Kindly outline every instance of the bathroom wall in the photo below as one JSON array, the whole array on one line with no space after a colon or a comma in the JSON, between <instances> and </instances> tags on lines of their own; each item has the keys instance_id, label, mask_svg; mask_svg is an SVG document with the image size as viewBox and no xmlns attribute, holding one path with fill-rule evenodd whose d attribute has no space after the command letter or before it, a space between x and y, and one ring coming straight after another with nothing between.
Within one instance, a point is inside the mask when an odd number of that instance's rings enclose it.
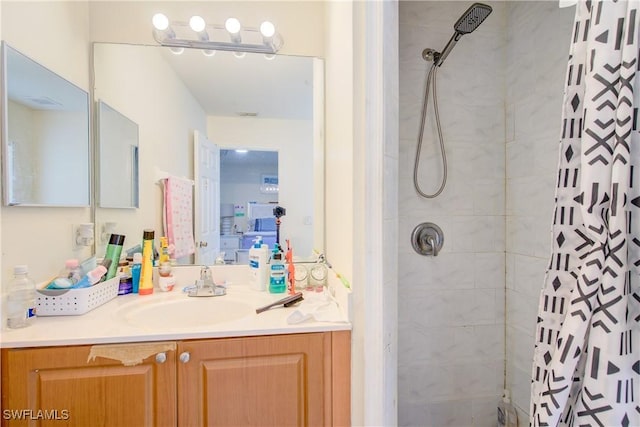
<instances>
[{"instance_id":1,"label":"bathroom wall","mask_svg":"<svg viewBox=\"0 0 640 427\"><path fill-rule=\"evenodd\" d=\"M193 177L193 130L206 134L206 116L200 105L158 50L154 49L141 49L137 46L97 44L94 48L96 54L95 75L96 86L95 99L103 101L139 125L139 169L140 209L111 209L97 208L98 221L108 220L118 223L114 232L128 236L124 247L129 248L140 242L143 228L162 230L162 189L157 183L156 169L176 176ZM111 165L114 174L119 172L117 165ZM102 253L103 247L98 247L98 254Z\"/></svg>"},{"instance_id":2,"label":"bathroom wall","mask_svg":"<svg viewBox=\"0 0 640 427\"><path fill-rule=\"evenodd\" d=\"M89 41L89 10L87 2L49 2L1 1L0 6L2 13L1 38L13 47L86 91L90 90L89 77L90 46ZM34 280L42 281L61 268L65 259L74 256L81 258L90 255L90 248L74 251L72 237L72 224L91 222L90 208L1 207L1 226L2 270L0 276L0 283L7 283L12 276L13 265L27 263Z\"/></svg>"},{"instance_id":3,"label":"bathroom wall","mask_svg":"<svg viewBox=\"0 0 640 427\"><path fill-rule=\"evenodd\" d=\"M542 287L550 250L551 229L558 158L558 146L561 123L561 110L565 75L575 7L560 9L557 2L524 1L509 3L507 22L506 133L506 215L506 284L507 294L506 333L506 385L511 391L518 411L521 425L528 423L531 368L539 293Z\"/></svg>"},{"instance_id":4,"label":"bathroom wall","mask_svg":"<svg viewBox=\"0 0 640 427\"><path fill-rule=\"evenodd\" d=\"M187 21L191 15L200 15L206 20L222 25L228 17L236 17L243 25L258 27L263 20L269 20L274 23L278 31L283 35L284 43L280 53L285 54L322 57L324 52L324 38L321 36L324 30L324 1L208 1L109 1L91 0L91 37L93 41L124 43L157 44L152 36L151 17L160 11L173 20Z\"/></svg>"},{"instance_id":5,"label":"bathroom wall","mask_svg":"<svg viewBox=\"0 0 640 427\"><path fill-rule=\"evenodd\" d=\"M398 329L398 374L399 424L405 426L495 426L496 406L503 387L504 360L505 242L505 132L504 109L506 20L508 7L507 2L489 2L494 11L475 32L463 37L438 71L437 94L448 163L448 181L444 192L435 199L420 199L413 187L413 170L425 76L431 64L420 58L424 48L442 49L453 33L453 24L473 2L401 1L399 5L400 75L400 138L398 176L399 235L398 240ZM438 187L443 172L433 118L433 106L429 105L429 117L424 138L419 179L424 192L433 193ZM412 229L422 222L435 222L444 231L444 245L438 257L424 257L413 251L410 240Z\"/></svg>"}]
</instances>

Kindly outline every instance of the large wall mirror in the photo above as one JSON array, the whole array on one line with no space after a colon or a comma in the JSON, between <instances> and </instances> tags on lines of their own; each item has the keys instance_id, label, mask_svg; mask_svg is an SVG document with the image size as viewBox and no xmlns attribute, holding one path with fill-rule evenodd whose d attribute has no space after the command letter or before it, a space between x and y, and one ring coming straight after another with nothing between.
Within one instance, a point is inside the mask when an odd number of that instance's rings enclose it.
<instances>
[{"instance_id":1,"label":"large wall mirror","mask_svg":"<svg viewBox=\"0 0 640 427\"><path fill-rule=\"evenodd\" d=\"M3 97L2 101L3 195L5 206L89 206L90 198L89 102L87 93L83 90L2 42Z\"/></svg>"},{"instance_id":2,"label":"large wall mirror","mask_svg":"<svg viewBox=\"0 0 640 427\"><path fill-rule=\"evenodd\" d=\"M159 182L163 176L172 175L197 180L194 176L194 131L205 136L220 148L220 197L210 209L219 212L215 227L221 238L219 250L228 262L238 260L237 253L247 249L251 233L269 231L255 227L269 227L269 221L254 221L270 214L276 204L286 208L286 215L282 218L281 239L290 238L295 254L303 258L312 257L314 250L324 251L324 98L324 66L321 59L305 57L226 52L212 52L193 49L180 50L154 46L96 43L94 47L94 65L95 99L107 104L137 124L139 132L139 209L104 209L98 204L96 208L97 255L104 251L104 223L111 230L128 236L124 247L131 247L140 242L143 228L154 228L157 236L162 234L162 188ZM99 159L100 168L108 167L112 160ZM194 256L178 260L182 264L194 263ZM196 243L199 230L194 230Z\"/></svg>"}]
</instances>

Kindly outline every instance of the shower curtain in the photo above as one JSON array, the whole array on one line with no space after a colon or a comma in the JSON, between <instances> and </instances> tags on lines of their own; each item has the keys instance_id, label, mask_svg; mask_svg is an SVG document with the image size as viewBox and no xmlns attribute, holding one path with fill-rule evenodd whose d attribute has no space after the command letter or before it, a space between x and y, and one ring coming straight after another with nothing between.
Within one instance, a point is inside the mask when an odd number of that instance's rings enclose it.
<instances>
[{"instance_id":1,"label":"shower curtain","mask_svg":"<svg viewBox=\"0 0 640 427\"><path fill-rule=\"evenodd\" d=\"M540 300L532 374L530 422L534 426L640 426L640 239L640 125L638 115L640 104L640 82L638 50L638 32L640 28L640 5L638 1L609 1L578 1L565 86L551 258Z\"/></svg>"}]
</instances>

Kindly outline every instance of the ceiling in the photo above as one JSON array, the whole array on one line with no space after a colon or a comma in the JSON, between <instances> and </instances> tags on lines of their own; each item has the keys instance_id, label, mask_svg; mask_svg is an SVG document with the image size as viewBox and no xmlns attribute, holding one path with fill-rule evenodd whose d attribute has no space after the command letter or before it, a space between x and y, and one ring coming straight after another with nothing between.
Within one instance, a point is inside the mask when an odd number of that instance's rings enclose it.
<instances>
[{"instance_id":1,"label":"ceiling","mask_svg":"<svg viewBox=\"0 0 640 427\"><path fill-rule=\"evenodd\" d=\"M257 151L253 150L248 152L240 153L235 150L220 149L220 161L221 167L237 167L246 168L267 166L276 169L278 165L278 153L275 151Z\"/></svg>"},{"instance_id":2,"label":"ceiling","mask_svg":"<svg viewBox=\"0 0 640 427\"><path fill-rule=\"evenodd\" d=\"M250 115L256 114L261 118L296 119L309 120L313 119L313 58L307 57L276 55L269 59L263 54L246 53L242 58L236 57L233 52L217 51L210 57L205 56L200 49L185 49L181 55L172 54L169 48L159 47L163 52L163 56L180 77L208 115L227 116Z\"/></svg>"}]
</instances>

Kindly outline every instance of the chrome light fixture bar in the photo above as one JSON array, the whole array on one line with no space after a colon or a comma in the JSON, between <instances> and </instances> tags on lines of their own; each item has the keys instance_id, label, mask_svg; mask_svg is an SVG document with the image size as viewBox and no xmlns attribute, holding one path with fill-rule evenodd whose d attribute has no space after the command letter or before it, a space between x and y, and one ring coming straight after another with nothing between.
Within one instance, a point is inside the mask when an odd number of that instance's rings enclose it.
<instances>
[{"instance_id":1,"label":"chrome light fixture bar","mask_svg":"<svg viewBox=\"0 0 640 427\"><path fill-rule=\"evenodd\" d=\"M170 22L165 15L158 13L152 17L153 31L153 37L160 45L173 48L192 48L201 49L206 56L211 56L213 51L250 52L254 53L275 54L281 49L284 43L280 34L276 32L275 27L271 22L265 21L257 28L242 26L239 20L235 18L228 18L224 25L212 24L207 24L201 16L192 16L188 22L176 21Z\"/></svg>"}]
</instances>

